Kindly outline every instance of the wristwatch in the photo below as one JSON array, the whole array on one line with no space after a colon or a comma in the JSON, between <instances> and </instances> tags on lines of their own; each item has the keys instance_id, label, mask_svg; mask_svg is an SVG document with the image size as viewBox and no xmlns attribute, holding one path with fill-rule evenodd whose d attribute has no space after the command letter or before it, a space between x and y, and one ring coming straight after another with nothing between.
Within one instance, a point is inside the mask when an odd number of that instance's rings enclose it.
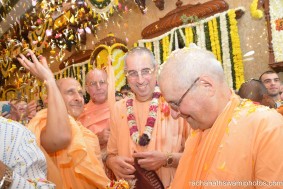
<instances>
[{"instance_id":1,"label":"wristwatch","mask_svg":"<svg viewBox=\"0 0 283 189\"><path fill-rule=\"evenodd\" d=\"M173 157L172 153L167 153L166 155L167 159L166 160L166 165L165 163L164 167L171 167L173 163Z\"/></svg>"},{"instance_id":2,"label":"wristwatch","mask_svg":"<svg viewBox=\"0 0 283 189\"><path fill-rule=\"evenodd\" d=\"M13 173L12 169L11 169L7 166L6 166L4 175L1 181L0 182L0 188L3 189L8 189L10 186L13 180Z\"/></svg>"}]
</instances>

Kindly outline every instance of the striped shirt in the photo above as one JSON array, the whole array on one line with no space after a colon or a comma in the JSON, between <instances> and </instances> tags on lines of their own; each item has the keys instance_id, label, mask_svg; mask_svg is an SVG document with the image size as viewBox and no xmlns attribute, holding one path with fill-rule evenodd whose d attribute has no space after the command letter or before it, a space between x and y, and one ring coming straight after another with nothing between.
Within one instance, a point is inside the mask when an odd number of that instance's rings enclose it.
<instances>
[{"instance_id":1,"label":"striped shirt","mask_svg":"<svg viewBox=\"0 0 283 189\"><path fill-rule=\"evenodd\" d=\"M0 159L6 166L10 167L13 171L13 181L10 189L32 189L36 188L41 189L54 189L55 185L45 180L47 173L47 167L45 157L38 146L37 146L35 137L32 132L27 129L22 125L16 122L0 117Z\"/></svg>"}]
</instances>

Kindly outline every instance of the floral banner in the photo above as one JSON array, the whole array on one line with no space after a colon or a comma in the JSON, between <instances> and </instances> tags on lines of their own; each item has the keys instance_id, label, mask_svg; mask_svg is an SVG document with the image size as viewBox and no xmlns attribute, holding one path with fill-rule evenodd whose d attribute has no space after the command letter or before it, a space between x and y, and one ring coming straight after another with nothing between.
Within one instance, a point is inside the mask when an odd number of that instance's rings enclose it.
<instances>
[{"instance_id":1,"label":"floral banner","mask_svg":"<svg viewBox=\"0 0 283 189\"><path fill-rule=\"evenodd\" d=\"M231 88L238 89L244 81L244 73L241 48L235 11L239 9L244 11L243 7L237 9L233 9L220 13L214 15L200 21L177 27L162 35L152 39L140 40L134 46L142 46L148 48L154 53L157 63L161 64L166 61L171 52L177 49L187 46L192 42L203 48L213 52L215 56L222 64L227 82Z\"/></svg>"},{"instance_id":2,"label":"floral banner","mask_svg":"<svg viewBox=\"0 0 283 189\"><path fill-rule=\"evenodd\" d=\"M283 1L274 0L270 0L269 2L270 16L270 23L271 27L272 41L271 41L273 46L275 62L282 62L283 60L283 50L282 46L283 42Z\"/></svg>"},{"instance_id":3,"label":"floral banner","mask_svg":"<svg viewBox=\"0 0 283 189\"><path fill-rule=\"evenodd\" d=\"M81 86L83 87L83 91L85 91L85 85L86 73L88 73L88 69L89 71L92 67L92 66L89 62L89 60L85 60L87 61L77 64L72 64L72 65L67 67L63 69L58 72L54 73L54 74L56 80L67 77L71 77L76 79L76 80L80 82Z\"/></svg>"}]
</instances>

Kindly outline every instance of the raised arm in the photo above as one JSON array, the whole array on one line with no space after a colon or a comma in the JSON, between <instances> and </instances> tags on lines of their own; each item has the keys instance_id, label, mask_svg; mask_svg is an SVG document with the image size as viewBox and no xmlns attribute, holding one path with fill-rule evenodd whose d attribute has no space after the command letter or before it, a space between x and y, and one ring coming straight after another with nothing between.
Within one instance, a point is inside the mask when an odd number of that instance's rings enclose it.
<instances>
[{"instance_id":1,"label":"raised arm","mask_svg":"<svg viewBox=\"0 0 283 189\"><path fill-rule=\"evenodd\" d=\"M20 54L20 58L18 58L19 62L35 76L39 79L44 82L47 88L48 94L47 123L45 129L41 133L41 139L40 137L41 144L47 152L51 153L63 149L67 147L71 141L71 134L72 136L67 110L62 96L56 84L53 74L49 68L47 64L46 58L41 56L39 61L31 50L27 50L32 59L32 62L26 58L23 54Z\"/></svg>"}]
</instances>

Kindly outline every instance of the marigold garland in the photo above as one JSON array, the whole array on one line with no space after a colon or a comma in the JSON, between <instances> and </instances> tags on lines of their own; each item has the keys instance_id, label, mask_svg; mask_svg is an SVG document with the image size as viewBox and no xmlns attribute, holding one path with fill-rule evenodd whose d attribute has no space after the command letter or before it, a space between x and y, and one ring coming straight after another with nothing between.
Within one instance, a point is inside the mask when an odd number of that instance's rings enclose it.
<instances>
[{"instance_id":1,"label":"marigold garland","mask_svg":"<svg viewBox=\"0 0 283 189\"><path fill-rule=\"evenodd\" d=\"M212 20L208 22L209 31L209 35L211 44L211 50L216 57L217 57L217 53L215 41L215 38L213 26L213 20Z\"/></svg>"},{"instance_id":2,"label":"marigold garland","mask_svg":"<svg viewBox=\"0 0 283 189\"><path fill-rule=\"evenodd\" d=\"M146 42L146 44L145 44L147 49L150 49L148 50L153 51L152 47L152 43L150 42Z\"/></svg>"},{"instance_id":3,"label":"marigold garland","mask_svg":"<svg viewBox=\"0 0 283 189\"><path fill-rule=\"evenodd\" d=\"M170 44L169 40L169 36L167 36L162 39L163 53L163 61L166 61L169 55L169 44Z\"/></svg>"},{"instance_id":4,"label":"marigold garland","mask_svg":"<svg viewBox=\"0 0 283 189\"><path fill-rule=\"evenodd\" d=\"M192 42L203 48L210 50L212 50L216 57L221 62L225 72L225 76L228 80L229 86L237 90L244 80L243 64L242 59L242 53L240 47L240 42L238 33L237 22L235 18L235 12L238 9L232 9L221 13L218 13L210 17L200 20L196 22L174 28L162 35L152 39L140 40L138 42L138 46L146 46L146 43L150 42L153 44L151 48L154 53L159 55L157 62L162 63L166 61L169 54L177 47L182 48L182 44L185 44L187 46ZM234 12L233 16L232 14L228 15L232 10ZM243 11L245 10L242 8L237 8ZM227 14L227 20L225 18Z\"/></svg>"},{"instance_id":5,"label":"marigold garland","mask_svg":"<svg viewBox=\"0 0 283 189\"><path fill-rule=\"evenodd\" d=\"M221 55L220 44L218 30L217 19L215 18L211 21L213 21L213 28L214 32L213 32L215 43L216 52L216 56L218 61L222 62Z\"/></svg>"},{"instance_id":6,"label":"marigold garland","mask_svg":"<svg viewBox=\"0 0 283 189\"><path fill-rule=\"evenodd\" d=\"M129 181L123 180L125 179L121 179L117 181L113 181L115 180L110 181L106 187L106 189L130 189L132 188L128 182Z\"/></svg>"},{"instance_id":7,"label":"marigold garland","mask_svg":"<svg viewBox=\"0 0 283 189\"><path fill-rule=\"evenodd\" d=\"M185 42L187 48L191 42L192 44L193 40L193 32L191 27L187 27L186 29L185 27L185 33L186 41Z\"/></svg>"},{"instance_id":8,"label":"marigold garland","mask_svg":"<svg viewBox=\"0 0 283 189\"><path fill-rule=\"evenodd\" d=\"M241 85L244 81L243 68L242 54L240 46L240 39L239 39L237 23L236 17L235 10L230 10L228 12L230 24L230 32L232 44L232 51L234 63L235 76L236 82L236 89L239 89Z\"/></svg>"},{"instance_id":9,"label":"marigold garland","mask_svg":"<svg viewBox=\"0 0 283 189\"><path fill-rule=\"evenodd\" d=\"M161 94L158 86L156 86L153 93L153 97L150 104L149 109L149 113L145 127L144 133L140 136L138 129L136 120L133 109L133 100L134 94L130 93L129 98L126 102L128 124L130 132L130 135L133 141L137 144L144 146L148 145L151 139L152 132L154 127L157 115L158 105L159 98Z\"/></svg>"},{"instance_id":10,"label":"marigold garland","mask_svg":"<svg viewBox=\"0 0 283 189\"><path fill-rule=\"evenodd\" d=\"M250 9L251 15L253 18L260 19L263 17L263 11L258 9L258 0L253 0L253 1L250 6Z\"/></svg>"}]
</instances>

